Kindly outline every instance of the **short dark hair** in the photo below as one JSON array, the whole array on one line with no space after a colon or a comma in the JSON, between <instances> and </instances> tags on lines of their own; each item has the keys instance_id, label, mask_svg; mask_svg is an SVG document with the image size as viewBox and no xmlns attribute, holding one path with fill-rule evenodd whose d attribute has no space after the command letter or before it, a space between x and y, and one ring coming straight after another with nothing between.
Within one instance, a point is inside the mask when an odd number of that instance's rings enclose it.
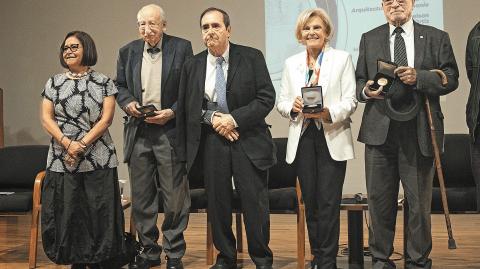
<instances>
[{"instance_id":1,"label":"short dark hair","mask_svg":"<svg viewBox=\"0 0 480 269\"><path fill-rule=\"evenodd\" d=\"M59 56L61 65L65 68L69 68L63 58L63 49L65 45L65 41L70 37L74 36L79 40L83 49L83 53L82 58L81 65L86 66L94 66L97 62L97 53L95 43L90 35L82 31L70 31L65 37L62 43L61 43Z\"/></svg>"},{"instance_id":2,"label":"short dark hair","mask_svg":"<svg viewBox=\"0 0 480 269\"><path fill-rule=\"evenodd\" d=\"M216 11L222 13L223 17L223 21L226 28L228 28L230 25L230 19L228 14L224 10L214 7L210 7L203 11L200 17L200 27L202 27L201 22L201 21L205 14L210 13L208 12Z\"/></svg>"}]
</instances>

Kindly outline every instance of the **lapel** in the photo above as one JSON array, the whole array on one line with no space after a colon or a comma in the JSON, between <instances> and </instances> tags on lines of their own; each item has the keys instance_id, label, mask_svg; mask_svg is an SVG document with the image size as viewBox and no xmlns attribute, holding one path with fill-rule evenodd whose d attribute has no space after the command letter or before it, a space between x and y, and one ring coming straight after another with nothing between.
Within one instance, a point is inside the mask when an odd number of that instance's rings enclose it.
<instances>
[{"instance_id":1,"label":"lapel","mask_svg":"<svg viewBox=\"0 0 480 269\"><path fill-rule=\"evenodd\" d=\"M229 63L227 79L227 83L226 87L227 93L230 92L230 87L233 79L235 75L241 59L241 56L238 50L236 45L232 43L230 43L229 56Z\"/></svg>"},{"instance_id":2,"label":"lapel","mask_svg":"<svg viewBox=\"0 0 480 269\"><path fill-rule=\"evenodd\" d=\"M325 97L328 91L329 82L332 68L333 68L334 61L333 56L333 49L327 45L327 46L324 51L324 54L321 66L320 73L319 83L318 83L322 88L322 94L325 100Z\"/></svg>"},{"instance_id":3,"label":"lapel","mask_svg":"<svg viewBox=\"0 0 480 269\"><path fill-rule=\"evenodd\" d=\"M414 67L416 68L420 68L422 64L424 58L424 54L426 39L427 37L423 27L419 24L414 21L414 46L415 54Z\"/></svg>"},{"instance_id":4,"label":"lapel","mask_svg":"<svg viewBox=\"0 0 480 269\"><path fill-rule=\"evenodd\" d=\"M172 42L170 36L166 34L163 34L162 41L162 77L161 86L162 92L164 92L163 90L171 69L175 53L175 47Z\"/></svg>"},{"instance_id":5,"label":"lapel","mask_svg":"<svg viewBox=\"0 0 480 269\"><path fill-rule=\"evenodd\" d=\"M295 81L294 81L293 85L298 85L298 87L295 87L296 95L297 96L301 96L301 87L305 87L306 81L305 83L307 69L306 60L307 55L306 50L301 53L300 53L298 58L297 59L296 70L296 74L294 77Z\"/></svg>"},{"instance_id":6,"label":"lapel","mask_svg":"<svg viewBox=\"0 0 480 269\"><path fill-rule=\"evenodd\" d=\"M142 103L142 89L143 87L141 81L141 76L142 62L144 45L144 41L142 40L138 40L138 42L134 43L132 57L130 58L131 62L131 64L133 67L133 77L134 91L134 96L137 96L140 103Z\"/></svg>"},{"instance_id":7,"label":"lapel","mask_svg":"<svg viewBox=\"0 0 480 269\"><path fill-rule=\"evenodd\" d=\"M205 87L206 73L207 57L208 53L207 50L205 50L199 54L199 58L196 62L195 70L198 70L198 75L196 79L196 84L197 86L195 87L202 98L204 97Z\"/></svg>"},{"instance_id":8,"label":"lapel","mask_svg":"<svg viewBox=\"0 0 480 269\"><path fill-rule=\"evenodd\" d=\"M387 23L382 27L380 28L380 32L378 36L379 40L378 44L379 43L382 49L383 53L383 60L392 61L392 59L390 51L390 41L389 24Z\"/></svg>"}]
</instances>

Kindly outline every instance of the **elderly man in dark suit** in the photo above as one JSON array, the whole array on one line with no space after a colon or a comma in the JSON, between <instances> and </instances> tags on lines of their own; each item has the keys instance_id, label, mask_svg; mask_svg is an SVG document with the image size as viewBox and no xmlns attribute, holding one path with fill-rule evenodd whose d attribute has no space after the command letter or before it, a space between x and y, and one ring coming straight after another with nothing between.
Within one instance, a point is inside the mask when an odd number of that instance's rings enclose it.
<instances>
[{"instance_id":1,"label":"elderly man in dark suit","mask_svg":"<svg viewBox=\"0 0 480 269\"><path fill-rule=\"evenodd\" d=\"M423 105L428 97L439 146L443 150L443 116L439 102L440 96L450 93L458 87L458 69L453 53L448 34L435 28L417 23L411 18L415 0L382 0L382 7L388 23L363 34L360 43L356 74L358 100L366 103L358 140L366 144L365 153L367 188L371 221L369 243L373 261L373 268L395 268L395 264L389 259L392 253L397 209L397 197L401 180L409 206L409 220L406 229L408 238L405 260L408 268L431 268L432 262L429 256L432 247L430 213L432 186L434 171L433 153L426 111ZM377 58L395 62L398 66L395 71L397 80L385 95L382 86L376 90L372 87L377 70Z\"/></svg>"},{"instance_id":2,"label":"elderly man in dark suit","mask_svg":"<svg viewBox=\"0 0 480 269\"><path fill-rule=\"evenodd\" d=\"M262 53L258 50L228 42L231 30L228 13L218 8L209 8L201 14L200 23L204 42L207 49L186 62L182 71L177 114L178 148L179 160L186 162L188 173L192 172L194 164L203 168L208 198L208 212L213 228L213 242L219 252L216 263L212 268L220 269L227 268L236 268L236 258L235 238L231 230L232 218L232 175L236 189L240 196L242 209L244 214L249 253L257 268L271 268L273 258L269 245L269 206L267 185L268 169L275 163L273 142L265 118L274 106L275 100L275 92Z\"/></svg>"},{"instance_id":3,"label":"elderly man in dark suit","mask_svg":"<svg viewBox=\"0 0 480 269\"><path fill-rule=\"evenodd\" d=\"M124 161L128 163L132 195L132 214L144 252L136 258L135 263L130 264L130 268L149 268L160 264L161 247L157 243L159 236L157 225L159 199L162 200L164 216L162 228L164 249L167 257L167 269L184 268L181 261L186 249L183 232L187 228L190 199L184 166L179 162L173 149L175 142L175 116L179 82L181 69L186 59L193 56L191 43L186 40L165 34L166 21L163 9L156 5L146 5L137 14L139 32L142 38L131 42L120 49L117 67L118 104L127 114L124 129ZM154 115L142 114L141 105L154 105Z\"/></svg>"}]
</instances>

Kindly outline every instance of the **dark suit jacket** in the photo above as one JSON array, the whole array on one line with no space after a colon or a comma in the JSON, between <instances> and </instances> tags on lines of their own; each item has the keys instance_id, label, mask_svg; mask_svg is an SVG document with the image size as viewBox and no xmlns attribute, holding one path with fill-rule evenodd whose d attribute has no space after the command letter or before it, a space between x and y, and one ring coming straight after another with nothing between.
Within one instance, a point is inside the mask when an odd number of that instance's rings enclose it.
<instances>
[{"instance_id":1,"label":"dark suit jacket","mask_svg":"<svg viewBox=\"0 0 480 269\"><path fill-rule=\"evenodd\" d=\"M276 162L275 157L273 141L265 118L272 109L275 103L275 93L263 55L259 50L230 43L229 60L229 66L227 78L227 101L230 112L237 123L240 139L234 143L239 143L251 162L259 169L266 170ZM186 62L182 70L177 115L177 147L179 160L186 163L189 172L198 152L201 134L202 101L204 97L204 89L206 73L207 49Z\"/></svg>"},{"instance_id":2,"label":"dark suit jacket","mask_svg":"<svg viewBox=\"0 0 480 269\"><path fill-rule=\"evenodd\" d=\"M466 49L466 57L465 62L468 79L469 79L471 86L466 109L466 119L469 132L472 142L475 142L476 138L476 134L478 137L478 127L480 103L480 21L471 31L468 37Z\"/></svg>"},{"instance_id":3,"label":"dark suit jacket","mask_svg":"<svg viewBox=\"0 0 480 269\"><path fill-rule=\"evenodd\" d=\"M414 67L417 72L417 82L416 89L420 94L421 107L416 118L417 122L417 131L418 143L423 156L432 156L432 149L430 131L426 112L424 108L425 98L428 97L430 104L434 126L436 130L437 143L443 152L443 137L444 133L443 118L439 100L441 95L447 94L458 88L458 69L448 34L435 28L414 22L414 38L415 56ZM389 129L390 119L385 113L385 102L381 100L370 99L364 100L361 93L366 82L373 79L377 71L377 59L391 60L389 41L389 27L387 23L362 35L359 50L359 55L356 69L357 91L357 97L360 102L366 102L365 108L359 133L358 141L370 145L381 145L385 143ZM440 69L447 75L448 81L447 86L442 86L439 75L429 70Z\"/></svg>"},{"instance_id":4,"label":"dark suit jacket","mask_svg":"<svg viewBox=\"0 0 480 269\"><path fill-rule=\"evenodd\" d=\"M165 34L163 34L162 41L162 70L161 93L161 109L171 108L176 113L176 106L181 69L185 61L193 55L192 48L190 41ZM140 39L131 42L120 49L117 64L117 74L116 85L118 89L117 102L122 109L131 102L136 101L142 104L142 92L141 77L142 61L144 46L144 41ZM132 151L136 132L138 127L142 120L132 117L127 117L124 126L124 162L128 162ZM175 120L171 120L164 125L166 129L169 139L173 140L175 135Z\"/></svg>"}]
</instances>

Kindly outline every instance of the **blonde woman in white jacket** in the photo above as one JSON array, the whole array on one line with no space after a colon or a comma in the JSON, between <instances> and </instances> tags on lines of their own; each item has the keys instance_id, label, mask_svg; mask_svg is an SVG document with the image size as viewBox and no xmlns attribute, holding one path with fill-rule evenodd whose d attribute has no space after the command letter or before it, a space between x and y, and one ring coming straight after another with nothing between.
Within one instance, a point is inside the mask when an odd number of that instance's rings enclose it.
<instances>
[{"instance_id":1,"label":"blonde woman in white jacket","mask_svg":"<svg viewBox=\"0 0 480 269\"><path fill-rule=\"evenodd\" d=\"M353 142L350 126L350 115L355 111L357 104L355 96L355 78L353 65L351 57L347 52L341 51L328 46L328 41L333 34L333 27L329 17L323 9L317 8L303 11L297 19L296 34L298 41L306 46L306 50L290 57L286 60L283 72L280 97L277 108L281 115L289 119L289 131L286 158L288 164L295 163L306 208L307 225L312 255L315 256L310 267L316 269L336 269L336 256L338 249L340 204L346 168L346 161L354 158ZM301 96L301 88L305 86L317 86L322 86L324 108L321 112L313 114L302 113L303 103Z\"/></svg>"}]
</instances>

